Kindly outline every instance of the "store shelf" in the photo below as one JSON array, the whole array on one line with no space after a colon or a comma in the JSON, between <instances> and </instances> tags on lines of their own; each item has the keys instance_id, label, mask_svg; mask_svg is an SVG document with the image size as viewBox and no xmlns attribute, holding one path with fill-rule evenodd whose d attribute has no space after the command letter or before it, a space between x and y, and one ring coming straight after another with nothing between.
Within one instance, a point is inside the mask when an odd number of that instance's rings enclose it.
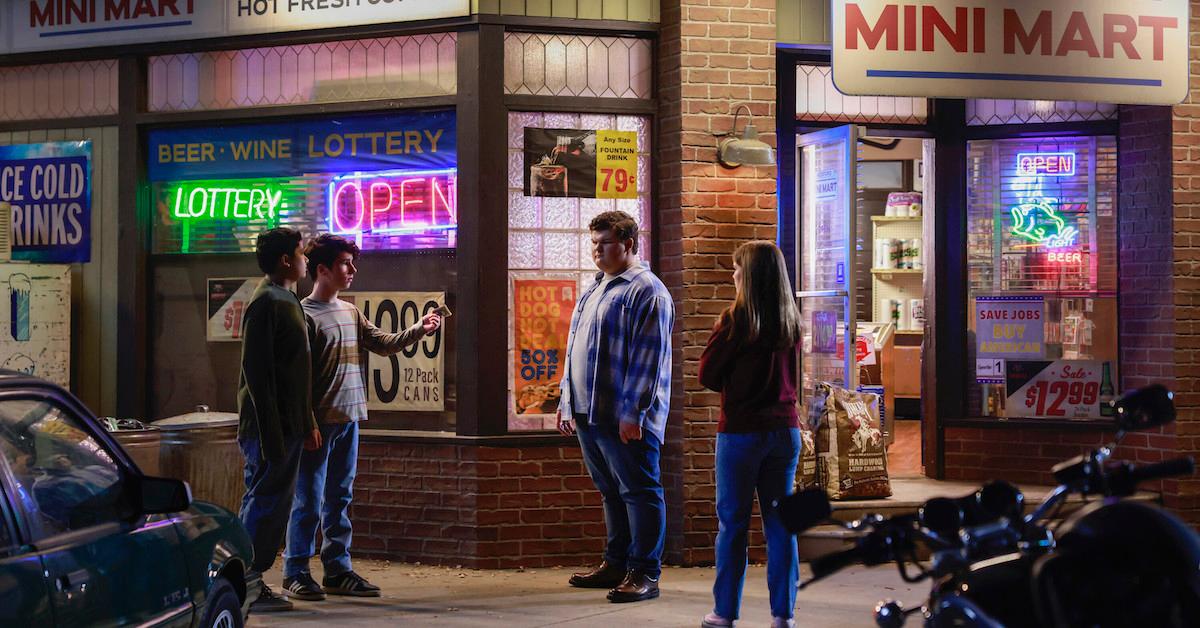
<instances>
[{"instance_id":1,"label":"store shelf","mask_svg":"<svg viewBox=\"0 0 1200 628\"><path fill-rule=\"evenodd\" d=\"M871 218L872 222L879 223L904 222L922 221L923 216L872 216Z\"/></svg>"},{"instance_id":2,"label":"store shelf","mask_svg":"<svg viewBox=\"0 0 1200 628\"><path fill-rule=\"evenodd\" d=\"M923 274L923 269L898 269L874 268L870 271L875 275L919 275Z\"/></svg>"},{"instance_id":3,"label":"store shelf","mask_svg":"<svg viewBox=\"0 0 1200 628\"><path fill-rule=\"evenodd\" d=\"M923 335L923 330L917 329L913 330L897 330L895 333L898 335Z\"/></svg>"}]
</instances>

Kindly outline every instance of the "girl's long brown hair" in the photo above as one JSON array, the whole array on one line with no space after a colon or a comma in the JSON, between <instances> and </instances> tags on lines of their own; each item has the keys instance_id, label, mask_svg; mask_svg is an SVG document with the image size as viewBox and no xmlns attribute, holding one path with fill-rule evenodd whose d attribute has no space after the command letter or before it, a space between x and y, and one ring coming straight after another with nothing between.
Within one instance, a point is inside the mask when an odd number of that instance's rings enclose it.
<instances>
[{"instance_id":1,"label":"girl's long brown hair","mask_svg":"<svg viewBox=\"0 0 1200 628\"><path fill-rule=\"evenodd\" d=\"M722 315L722 321L728 329L728 338L748 344L761 341L779 348L796 346L801 337L800 315L790 287L784 258L781 251L773 242L760 240L742 244L733 254L734 263L741 268L736 300Z\"/></svg>"}]
</instances>

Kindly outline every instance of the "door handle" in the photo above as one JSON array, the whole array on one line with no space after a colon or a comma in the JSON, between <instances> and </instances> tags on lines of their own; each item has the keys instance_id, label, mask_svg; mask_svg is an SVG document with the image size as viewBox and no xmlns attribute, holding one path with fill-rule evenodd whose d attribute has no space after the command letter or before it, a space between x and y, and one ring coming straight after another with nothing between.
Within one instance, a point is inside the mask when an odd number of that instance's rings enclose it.
<instances>
[{"instance_id":1,"label":"door handle","mask_svg":"<svg viewBox=\"0 0 1200 628\"><path fill-rule=\"evenodd\" d=\"M78 570L73 572L59 576L56 580L56 588L63 593L69 593L75 589L82 590L91 576L87 570Z\"/></svg>"}]
</instances>

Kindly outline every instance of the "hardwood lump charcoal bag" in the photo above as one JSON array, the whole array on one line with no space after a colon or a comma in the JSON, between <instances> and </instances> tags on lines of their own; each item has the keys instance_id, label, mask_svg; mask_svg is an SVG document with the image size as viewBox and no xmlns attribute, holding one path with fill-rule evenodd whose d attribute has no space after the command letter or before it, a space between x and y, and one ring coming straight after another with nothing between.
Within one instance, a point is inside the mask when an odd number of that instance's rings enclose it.
<instances>
[{"instance_id":1,"label":"hardwood lump charcoal bag","mask_svg":"<svg viewBox=\"0 0 1200 628\"><path fill-rule=\"evenodd\" d=\"M817 469L817 452L814 431L803 426L800 430L801 442L801 447L795 482L795 491L802 491L818 486Z\"/></svg>"},{"instance_id":2,"label":"hardwood lump charcoal bag","mask_svg":"<svg viewBox=\"0 0 1200 628\"><path fill-rule=\"evenodd\" d=\"M886 448L879 420L879 395L855 392L822 383L825 398L816 436L818 451L818 476L830 498L835 500L873 498L883 498L891 495L890 483L887 475Z\"/></svg>"}]
</instances>

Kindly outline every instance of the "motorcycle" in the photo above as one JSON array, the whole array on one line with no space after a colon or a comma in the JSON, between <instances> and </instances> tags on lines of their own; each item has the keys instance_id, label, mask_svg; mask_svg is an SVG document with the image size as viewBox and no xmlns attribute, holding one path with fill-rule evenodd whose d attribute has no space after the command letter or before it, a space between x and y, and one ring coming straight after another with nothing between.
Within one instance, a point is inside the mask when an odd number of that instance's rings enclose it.
<instances>
[{"instance_id":1,"label":"motorcycle","mask_svg":"<svg viewBox=\"0 0 1200 628\"><path fill-rule=\"evenodd\" d=\"M1194 473L1194 460L1186 457L1143 466L1112 460L1112 452L1126 433L1166 425L1176 418L1171 393L1158 384L1128 394L1114 404L1116 442L1055 465L1051 471L1058 485L1037 509L1026 515L1022 492L1004 481L992 481L967 497L930 499L915 513L889 518L871 514L844 526L857 534L852 548L818 558L811 563L812 577L800 585L802 589L852 564L879 565L894 562L905 582L934 581L925 605L906 608L894 600L883 600L874 611L878 627L901 627L909 616L921 611L926 628L958 626L993 628L1012 626L1200 626L1200 537L1174 514L1130 499L1141 483ZM796 534L830 519L831 507L823 489L810 489L775 503L788 528ZM1070 495L1102 497L1082 506L1060 525L1053 524ZM932 560L921 561L921 550L927 551Z\"/></svg>"}]
</instances>

